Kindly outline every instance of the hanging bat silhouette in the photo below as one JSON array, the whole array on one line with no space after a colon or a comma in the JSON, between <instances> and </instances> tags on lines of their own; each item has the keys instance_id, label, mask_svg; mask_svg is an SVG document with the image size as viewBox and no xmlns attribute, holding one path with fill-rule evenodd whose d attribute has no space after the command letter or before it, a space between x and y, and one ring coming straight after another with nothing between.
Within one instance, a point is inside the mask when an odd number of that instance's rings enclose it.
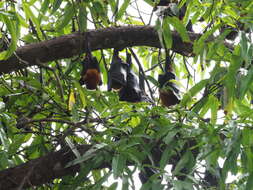
<instances>
[{"instance_id":1,"label":"hanging bat silhouette","mask_svg":"<svg viewBox=\"0 0 253 190\"><path fill-rule=\"evenodd\" d=\"M81 74L81 78L79 81L81 85L83 85L85 84L87 89L93 90L97 89L98 84L99 85L102 85L102 82L100 72L99 64L96 58L97 57L92 56L91 52L88 52L85 57L86 58L82 61L83 69Z\"/></svg>"},{"instance_id":2,"label":"hanging bat silhouette","mask_svg":"<svg viewBox=\"0 0 253 190\"><path fill-rule=\"evenodd\" d=\"M126 86L120 89L119 94L119 100L122 101L133 102L138 102L142 101L142 92L139 85L139 79L137 75L132 71L131 67L132 63L131 60L131 56L128 52L127 55L127 62L128 66L127 73L127 81Z\"/></svg>"},{"instance_id":3,"label":"hanging bat silhouette","mask_svg":"<svg viewBox=\"0 0 253 190\"><path fill-rule=\"evenodd\" d=\"M169 81L172 80L176 80L176 76L175 75L172 71L171 65L171 61L169 56L166 56L165 71L165 73L158 76L159 89L159 93L161 102L161 104L167 107L178 104L180 101L179 96L179 92L178 88L175 83Z\"/></svg>"},{"instance_id":4,"label":"hanging bat silhouette","mask_svg":"<svg viewBox=\"0 0 253 190\"><path fill-rule=\"evenodd\" d=\"M114 89L115 90L119 90L123 87L127 85L127 76L128 64L123 61L119 56L118 54L118 50L114 50L114 52L111 65L109 70L108 81L108 90Z\"/></svg>"}]
</instances>

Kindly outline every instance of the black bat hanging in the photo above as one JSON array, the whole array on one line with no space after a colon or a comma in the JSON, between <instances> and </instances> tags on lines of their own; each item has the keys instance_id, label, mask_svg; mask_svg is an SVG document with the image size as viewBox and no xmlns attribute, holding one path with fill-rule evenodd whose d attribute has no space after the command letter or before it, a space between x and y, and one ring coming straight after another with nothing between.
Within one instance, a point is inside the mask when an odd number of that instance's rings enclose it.
<instances>
[{"instance_id":1,"label":"black bat hanging","mask_svg":"<svg viewBox=\"0 0 253 190\"><path fill-rule=\"evenodd\" d=\"M123 87L119 92L119 100L122 101L133 102L138 102L142 101L142 92L139 86L139 81L138 77L133 71L131 68L132 63L131 60L131 56L128 52L127 55L127 62L128 66L127 73L127 81L126 86Z\"/></svg>"},{"instance_id":2,"label":"black bat hanging","mask_svg":"<svg viewBox=\"0 0 253 190\"><path fill-rule=\"evenodd\" d=\"M113 56L111 64L109 71L108 78L108 90L114 89L115 90L119 90L123 87L126 86L127 82L127 76L128 64L123 61L119 56L118 50L114 50Z\"/></svg>"},{"instance_id":3,"label":"black bat hanging","mask_svg":"<svg viewBox=\"0 0 253 190\"><path fill-rule=\"evenodd\" d=\"M83 85L85 84L87 89L93 90L97 89L98 85L102 85L102 82L100 72L99 64L96 58L97 57L92 56L91 52L88 52L85 57L86 58L82 61L83 69L81 75L80 84Z\"/></svg>"},{"instance_id":4,"label":"black bat hanging","mask_svg":"<svg viewBox=\"0 0 253 190\"><path fill-rule=\"evenodd\" d=\"M176 78L175 74L172 71L171 63L171 59L169 55L166 55L165 69L165 73L158 76L159 88L159 92L161 103L163 106L170 107L170 106L178 104L180 101L179 96L179 92L178 88L175 83L169 81L171 80L175 80Z\"/></svg>"},{"instance_id":5,"label":"black bat hanging","mask_svg":"<svg viewBox=\"0 0 253 190\"><path fill-rule=\"evenodd\" d=\"M99 66L99 62L97 61L96 57L92 56L91 50L90 47L90 40L89 42L90 33L86 33L86 37L85 35L86 41L86 50L87 52L85 57L82 63L83 68L81 74L81 78L79 81L81 85L83 85L85 84L87 89L92 90L96 90L98 86L98 85L102 85L101 75Z\"/></svg>"}]
</instances>

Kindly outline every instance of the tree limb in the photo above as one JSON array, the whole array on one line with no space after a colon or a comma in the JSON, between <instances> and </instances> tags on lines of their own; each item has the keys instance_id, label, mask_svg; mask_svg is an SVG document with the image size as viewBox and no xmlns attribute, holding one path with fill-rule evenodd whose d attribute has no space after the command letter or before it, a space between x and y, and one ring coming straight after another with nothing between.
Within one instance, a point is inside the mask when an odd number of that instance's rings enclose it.
<instances>
[{"instance_id":1,"label":"tree limb","mask_svg":"<svg viewBox=\"0 0 253 190\"><path fill-rule=\"evenodd\" d=\"M136 46L148 46L160 48L161 46L159 40L158 35L154 27L150 26L124 26L120 27L114 27L102 29L94 30L90 30L84 33L75 33L55 38L45 41L37 43L29 44L18 48L13 56L5 60L0 60L0 75L14 71L34 65L39 61L43 63L65 58L69 58L74 56L85 52L86 48L85 43L86 45L85 38L86 34L89 33L90 49L94 50L112 48L122 48ZM182 41L178 33L174 32L172 33L173 41L173 45L172 50L183 55L188 56L192 56L193 54L192 43L186 43ZM200 36L200 34L189 33L190 38L192 42Z\"/></svg>"},{"instance_id":2,"label":"tree limb","mask_svg":"<svg viewBox=\"0 0 253 190\"><path fill-rule=\"evenodd\" d=\"M23 188L34 186L38 186L51 181L56 178L60 178L67 175L72 175L79 171L79 164L66 168L65 166L71 161L75 159L75 156L70 148L65 148L61 150L56 152L51 152L46 155L36 159L27 162L18 166L1 171L0 172L0 190L4 190L15 189L20 188L21 183ZM91 148L91 145L81 145L77 147L80 154L84 154L88 150ZM104 162L100 167L104 168L108 166Z\"/></svg>"}]
</instances>

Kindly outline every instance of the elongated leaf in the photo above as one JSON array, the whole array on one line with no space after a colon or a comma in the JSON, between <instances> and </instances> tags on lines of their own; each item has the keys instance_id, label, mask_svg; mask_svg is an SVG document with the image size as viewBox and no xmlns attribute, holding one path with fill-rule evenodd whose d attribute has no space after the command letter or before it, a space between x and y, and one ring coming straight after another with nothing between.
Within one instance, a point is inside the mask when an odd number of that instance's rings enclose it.
<instances>
[{"instance_id":1,"label":"elongated leaf","mask_svg":"<svg viewBox=\"0 0 253 190\"><path fill-rule=\"evenodd\" d=\"M90 189L92 190L96 190L101 189L102 184L107 181L109 177L111 174L110 170L108 173L104 174L104 176L98 181L96 181L96 184Z\"/></svg>"},{"instance_id":2,"label":"elongated leaf","mask_svg":"<svg viewBox=\"0 0 253 190\"><path fill-rule=\"evenodd\" d=\"M180 131L178 130L174 130L170 132L169 132L163 140L166 144L170 144L170 142L174 139L175 135Z\"/></svg>"},{"instance_id":3,"label":"elongated leaf","mask_svg":"<svg viewBox=\"0 0 253 190\"><path fill-rule=\"evenodd\" d=\"M181 103L182 106L187 106L185 105L189 102L191 102L191 100L193 97L194 96L199 92L205 87L209 80L207 79L201 81L195 85L184 95L182 100Z\"/></svg>"},{"instance_id":4,"label":"elongated leaf","mask_svg":"<svg viewBox=\"0 0 253 190\"><path fill-rule=\"evenodd\" d=\"M2 52L0 55L0 60L6 59L11 56L16 49L17 41L18 37L17 33L18 28L15 27L15 23L8 18L9 17L5 15L1 15L2 18L7 28L10 33L11 37L11 43L7 51Z\"/></svg>"},{"instance_id":5,"label":"elongated leaf","mask_svg":"<svg viewBox=\"0 0 253 190\"><path fill-rule=\"evenodd\" d=\"M186 42L190 42L190 39L187 32L186 28L183 24L179 19L178 17L167 17L168 21L177 31L180 35L183 41Z\"/></svg>"},{"instance_id":6,"label":"elongated leaf","mask_svg":"<svg viewBox=\"0 0 253 190\"><path fill-rule=\"evenodd\" d=\"M16 153L16 151L20 148L22 144L28 141L32 136L32 134L27 134L29 135L21 135L15 136L15 139L11 144L9 148L8 154L11 155L17 154Z\"/></svg>"},{"instance_id":7,"label":"elongated leaf","mask_svg":"<svg viewBox=\"0 0 253 190\"><path fill-rule=\"evenodd\" d=\"M203 107L207 102L208 101L208 97L203 97L202 99L197 102L194 106L192 110L192 112L198 113Z\"/></svg>"},{"instance_id":8,"label":"elongated leaf","mask_svg":"<svg viewBox=\"0 0 253 190\"><path fill-rule=\"evenodd\" d=\"M51 15L54 14L55 11L58 10L58 9L60 6L63 0L54 0L53 4L53 8L51 14Z\"/></svg>"},{"instance_id":9,"label":"elongated leaf","mask_svg":"<svg viewBox=\"0 0 253 190\"><path fill-rule=\"evenodd\" d=\"M173 185L175 189L176 190L186 190L184 189L190 190L194 190L193 185L192 183L178 180L174 181L173 180Z\"/></svg>"},{"instance_id":10,"label":"elongated leaf","mask_svg":"<svg viewBox=\"0 0 253 190\"><path fill-rule=\"evenodd\" d=\"M78 21L79 23L79 29L82 33L83 32L87 29L87 11L84 3L81 3L79 9Z\"/></svg>"},{"instance_id":11,"label":"elongated leaf","mask_svg":"<svg viewBox=\"0 0 253 190\"><path fill-rule=\"evenodd\" d=\"M154 6L154 2L151 0L144 0L145 2L153 7Z\"/></svg>"},{"instance_id":12,"label":"elongated leaf","mask_svg":"<svg viewBox=\"0 0 253 190\"><path fill-rule=\"evenodd\" d=\"M115 182L109 186L108 189L109 190L116 190L118 185L118 182Z\"/></svg>"},{"instance_id":13,"label":"elongated leaf","mask_svg":"<svg viewBox=\"0 0 253 190\"><path fill-rule=\"evenodd\" d=\"M73 143L70 138L66 137L65 140L70 148L78 159L82 158L81 157L81 156L75 145Z\"/></svg>"},{"instance_id":14,"label":"elongated leaf","mask_svg":"<svg viewBox=\"0 0 253 190\"><path fill-rule=\"evenodd\" d=\"M169 49L172 47L173 41L172 37L169 22L170 24L170 20L169 17L166 17L163 22L163 27L162 25L163 33L163 40L164 38L166 48Z\"/></svg>"},{"instance_id":15,"label":"elongated leaf","mask_svg":"<svg viewBox=\"0 0 253 190\"><path fill-rule=\"evenodd\" d=\"M194 41L194 52L195 54L199 54L201 51L202 53L205 48L205 43L207 42L205 42L209 36L213 34L216 30L220 28L220 25L218 25L214 26L211 30L209 30L202 35L201 36L199 39Z\"/></svg>"},{"instance_id":16,"label":"elongated leaf","mask_svg":"<svg viewBox=\"0 0 253 190\"><path fill-rule=\"evenodd\" d=\"M253 184L253 173L251 173L248 178L246 185L246 189L244 190L252 190Z\"/></svg>"},{"instance_id":17,"label":"elongated leaf","mask_svg":"<svg viewBox=\"0 0 253 190\"><path fill-rule=\"evenodd\" d=\"M129 183L128 178L125 174L123 177L122 184L122 190L129 190Z\"/></svg>"},{"instance_id":18,"label":"elongated leaf","mask_svg":"<svg viewBox=\"0 0 253 190\"><path fill-rule=\"evenodd\" d=\"M161 169L165 168L166 164L167 165L170 158L172 154L172 152L171 147L167 147L163 152L160 162L160 167Z\"/></svg>"},{"instance_id":19,"label":"elongated leaf","mask_svg":"<svg viewBox=\"0 0 253 190\"><path fill-rule=\"evenodd\" d=\"M41 23L41 19L42 19L46 12L49 8L49 5L50 1L48 0L44 0L39 13L39 18L38 16L39 23Z\"/></svg>"},{"instance_id":20,"label":"elongated leaf","mask_svg":"<svg viewBox=\"0 0 253 190\"><path fill-rule=\"evenodd\" d=\"M4 130L4 125L3 127L1 120L0 122L0 138L1 142L4 147L5 150L8 150L9 148L9 141Z\"/></svg>"},{"instance_id":21,"label":"elongated leaf","mask_svg":"<svg viewBox=\"0 0 253 190\"><path fill-rule=\"evenodd\" d=\"M211 122L212 124L216 124L217 118L217 114L219 107L219 102L217 98L213 96L210 96L210 101L212 102L210 106L211 110Z\"/></svg>"},{"instance_id":22,"label":"elongated leaf","mask_svg":"<svg viewBox=\"0 0 253 190\"><path fill-rule=\"evenodd\" d=\"M173 172L174 175L178 174L182 168L183 169L184 167L188 167L186 165L191 158L189 157L191 157L191 153L190 151L186 151L186 152L181 158L177 164Z\"/></svg>"},{"instance_id":23,"label":"elongated leaf","mask_svg":"<svg viewBox=\"0 0 253 190\"><path fill-rule=\"evenodd\" d=\"M69 95L68 106L69 111L70 110L72 110L74 105L76 101L75 100L75 95L73 90L72 89Z\"/></svg>"},{"instance_id":24,"label":"elongated leaf","mask_svg":"<svg viewBox=\"0 0 253 190\"><path fill-rule=\"evenodd\" d=\"M66 168L74 165L79 164L85 161L90 159L91 158L95 155L96 155L97 151L105 147L106 145L107 147L107 144L101 143L102 144L97 144L93 146L80 157L80 160L79 158L74 160L66 165Z\"/></svg>"},{"instance_id":25,"label":"elongated leaf","mask_svg":"<svg viewBox=\"0 0 253 190\"><path fill-rule=\"evenodd\" d=\"M243 32L241 34L240 48L241 50L241 56L245 59L247 59L247 56L248 52L247 54L248 50L248 47L246 34Z\"/></svg>"},{"instance_id":26,"label":"elongated leaf","mask_svg":"<svg viewBox=\"0 0 253 190\"><path fill-rule=\"evenodd\" d=\"M77 88L82 104L84 109L87 105L86 96L85 95L85 91L84 90L78 82L75 82L75 87Z\"/></svg>"},{"instance_id":27,"label":"elongated leaf","mask_svg":"<svg viewBox=\"0 0 253 190\"><path fill-rule=\"evenodd\" d=\"M146 78L156 86L158 87L159 85L158 81L154 78L151 76L146 76Z\"/></svg>"},{"instance_id":28,"label":"elongated leaf","mask_svg":"<svg viewBox=\"0 0 253 190\"><path fill-rule=\"evenodd\" d=\"M70 4L67 4L65 9L64 12L63 18L60 18L57 22L56 26L56 30L59 31L63 29L71 20L74 15L75 11L73 6L69 3Z\"/></svg>"},{"instance_id":29,"label":"elongated leaf","mask_svg":"<svg viewBox=\"0 0 253 190\"><path fill-rule=\"evenodd\" d=\"M124 0L123 3L118 12L116 15L116 20L120 20L124 14L130 2L130 0Z\"/></svg>"},{"instance_id":30,"label":"elongated leaf","mask_svg":"<svg viewBox=\"0 0 253 190\"><path fill-rule=\"evenodd\" d=\"M235 97L235 92L236 86L235 88L236 83L236 79L237 73L241 65L242 61L241 57L237 56L233 56L231 60L230 67L229 65L228 71L226 75L225 81L225 85L227 89L227 92L228 104L226 108L226 109L229 114L232 110L233 106L233 100Z\"/></svg>"},{"instance_id":31,"label":"elongated leaf","mask_svg":"<svg viewBox=\"0 0 253 190\"><path fill-rule=\"evenodd\" d=\"M35 27L39 37L41 38L39 39L43 39L43 37L40 27L40 23L38 19L37 19L30 8L30 6L28 4L24 3L23 2L23 6L26 16L26 18L31 20L35 25Z\"/></svg>"},{"instance_id":32,"label":"elongated leaf","mask_svg":"<svg viewBox=\"0 0 253 190\"><path fill-rule=\"evenodd\" d=\"M16 15L19 21L20 25L26 28L30 27L29 26L26 22L25 20L21 15L17 14Z\"/></svg>"},{"instance_id":33,"label":"elongated leaf","mask_svg":"<svg viewBox=\"0 0 253 190\"><path fill-rule=\"evenodd\" d=\"M253 67L252 65L248 71L248 73L245 77L244 76L242 80L240 80L240 89L238 89L239 95L239 99L241 99L241 101L244 97L247 91L250 87L250 83L251 85L253 82Z\"/></svg>"},{"instance_id":34,"label":"elongated leaf","mask_svg":"<svg viewBox=\"0 0 253 190\"><path fill-rule=\"evenodd\" d=\"M108 0L109 3L112 11L114 14L116 12L117 4L115 0ZM117 1L118 1L119 0L117 0Z\"/></svg>"},{"instance_id":35,"label":"elongated leaf","mask_svg":"<svg viewBox=\"0 0 253 190\"><path fill-rule=\"evenodd\" d=\"M122 154L116 154L113 158L112 163L113 175L115 179L121 175L119 174L122 174L124 168L126 163L126 159L124 155Z\"/></svg>"}]
</instances>

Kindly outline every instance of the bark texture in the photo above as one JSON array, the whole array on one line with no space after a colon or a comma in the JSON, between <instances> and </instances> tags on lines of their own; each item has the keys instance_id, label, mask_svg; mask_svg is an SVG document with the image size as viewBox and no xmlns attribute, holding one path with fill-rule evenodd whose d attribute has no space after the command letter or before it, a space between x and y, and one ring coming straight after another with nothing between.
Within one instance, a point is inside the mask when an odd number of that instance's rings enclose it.
<instances>
[{"instance_id":1,"label":"bark texture","mask_svg":"<svg viewBox=\"0 0 253 190\"><path fill-rule=\"evenodd\" d=\"M151 26L125 26L121 27L114 27L96 30L91 30L87 32L83 33L76 33L54 38L50 40L45 41L38 43L29 44L18 48L13 56L5 60L0 60L0 75L21 69L30 66L38 64L65 58L69 58L82 53L86 51L86 38L87 33L90 45L90 49L93 50L113 48L122 48L136 46L140 46L161 47L158 36L157 31ZM173 40L173 45L172 50L183 55L190 56L192 55L192 43L186 43L182 41L178 33L174 32L172 33ZM192 42L200 36L199 34L190 33L189 35Z\"/></svg>"},{"instance_id":2,"label":"bark texture","mask_svg":"<svg viewBox=\"0 0 253 190\"><path fill-rule=\"evenodd\" d=\"M75 159L75 154L74 156L73 151L68 148L65 148L61 150L56 152L51 152L44 156L37 159L32 160L18 166L1 171L0 172L0 190L19 189L26 188L32 186L38 186L51 181L56 178L59 178L68 175L72 175L76 173L79 169L79 165L75 165L71 167L65 168L66 164ZM81 153L85 153L92 145L82 145L77 148Z\"/></svg>"}]
</instances>

